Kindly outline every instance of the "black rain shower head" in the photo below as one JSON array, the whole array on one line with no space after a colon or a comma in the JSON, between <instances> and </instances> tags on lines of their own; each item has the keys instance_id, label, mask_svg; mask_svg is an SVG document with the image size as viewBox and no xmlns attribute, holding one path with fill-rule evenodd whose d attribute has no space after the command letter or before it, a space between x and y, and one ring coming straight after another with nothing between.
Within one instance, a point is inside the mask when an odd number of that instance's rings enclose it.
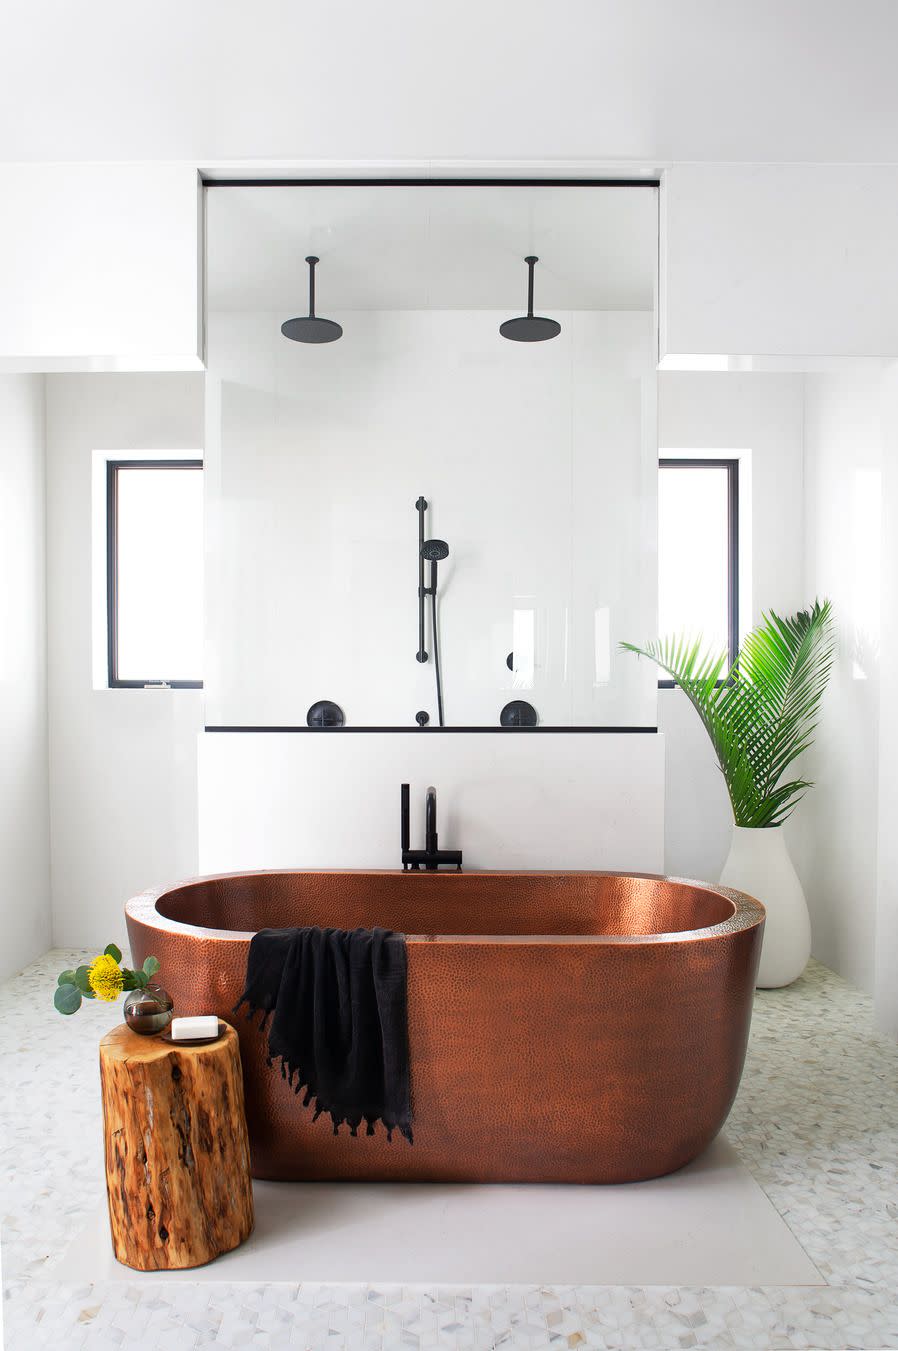
<instances>
[{"instance_id":1,"label":"black rain shower head","mask_svg":"<svg viewBox=\"0 0 898 1351\"><path fill-rule=\"evenodd\" d=\"M546 317L533 315L534 274L535 264L539 261L537 256L529 255L524 260L529 269L528 280L528 315L507 320L500 325L499 331L502 336L510 340L525 342L545 341L559 335L562 326L556 320Z\"/></svg>"},{"instance_id":2,"label":"black rain shower head","mask_svg":"<svg viewBox=\"0 0 898 1351\"><path fill-rule=\"evenodd\" d=\"M425 540L421 547L421 557L427 561L434 562L443 561L448 557L449 551L449 546L444 540L438 539Z\"/></svg>"},{"instance_id":3,"label":"black rain shower head","mask_svg":"<svg viewBox=\"0 0 898 1351\"><path fill-rule=\"evenodd\" d=\"M285 321L281 326L281 333L290 340L306 343L317 344L332 342L340 338L343 333L342 326L335 321L317 317L315 313L315 267L319 260L317 256L308 256L305 260L309 266L309 314Z\"/></svg>"}]
</instances>

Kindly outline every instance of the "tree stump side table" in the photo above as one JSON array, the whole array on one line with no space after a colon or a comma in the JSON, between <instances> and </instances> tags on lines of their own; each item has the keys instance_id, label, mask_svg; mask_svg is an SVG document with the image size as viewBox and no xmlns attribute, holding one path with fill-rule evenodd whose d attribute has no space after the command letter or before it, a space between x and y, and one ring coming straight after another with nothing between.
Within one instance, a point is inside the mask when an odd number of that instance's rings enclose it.
<instances>
[{"instance_id":1,"label":"tree stump side table","mask_svg":"<svg viewBox=\"0 0 898 1351\"><path fill-rule=\"evenodd\" d=\"M187 1268L201 1265L241 1244L253 1230L254 1218L250 1163L238 1038L232 1026L215 1042L184 1047L140 1034L122 1024L103 1037L99 1048L105 1136L105 1164L112 1241L116 1259L129 1267L143 1271Z\"/></svg>"}]
</instances>

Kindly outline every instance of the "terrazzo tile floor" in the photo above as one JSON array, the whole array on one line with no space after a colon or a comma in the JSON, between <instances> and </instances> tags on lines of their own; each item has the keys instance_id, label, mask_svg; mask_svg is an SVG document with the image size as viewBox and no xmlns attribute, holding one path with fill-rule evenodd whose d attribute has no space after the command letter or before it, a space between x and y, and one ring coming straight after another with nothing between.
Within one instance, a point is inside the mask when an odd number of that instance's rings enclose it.
<instances>
[{"instance_id":1,"label":"terrazzo tile floor","mask_svg":"<svg viewBox=\"0 0 898 1351\"><path fill-rule=\"evenodd\" d=\"M165 1286L126 1281L87 1285L59 1284L48 1275L53 1261L81 1229L103 1183L96 1046L101 1033L120 1019L120 1007L92 1005L70 1020L58 1017L51 1002L56 973L87 958L88 953L56 950L0 988L0 1051L3 1067L0 1125L3 1160L2 1235L5 1346L11 1351L45 1348L144 1351L192 1351L208 1347L367 1349L486 1348L744 1348L749 1351L807 1348L836 1351L898 1347L898 1045L873 1034L870 1001L817 963L787 990L758 992L743 1085L727 1126L727 1136L827 1282L825 1287L505 1286L456 1287L191 1283Z\"/></svg>"}]
</instances>

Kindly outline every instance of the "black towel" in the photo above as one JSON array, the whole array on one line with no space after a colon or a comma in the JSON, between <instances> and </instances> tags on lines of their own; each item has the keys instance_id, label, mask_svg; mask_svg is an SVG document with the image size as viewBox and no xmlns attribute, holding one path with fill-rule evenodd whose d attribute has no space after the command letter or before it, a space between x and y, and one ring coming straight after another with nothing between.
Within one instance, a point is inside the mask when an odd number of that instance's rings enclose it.
<instances>
[{"instance_id":1,"label":"black towel","mask_svg":"<svg viewBox=\"0 0 898 1351\"><path fill-rule=\"evenodd\" d=\"M271 1017L268 1039L269 1065L279 1058L282 1074L298 1092L305 1087L304 1106L315 1100L315 1119L324 1112L330 1114L336 1135L345 1121L354 1137L363 1119L367 1122L367 1135L373 1135L375 1121L382 1120L390 1139L395 1128L412 1143L407 1023L406 949L405 936L381 929L351 931L308 927L257 932L251 940L245 989L234 1011L247 1003L250 1017L259 1010L262 1028Z\"/></svg>"}]
</instances>

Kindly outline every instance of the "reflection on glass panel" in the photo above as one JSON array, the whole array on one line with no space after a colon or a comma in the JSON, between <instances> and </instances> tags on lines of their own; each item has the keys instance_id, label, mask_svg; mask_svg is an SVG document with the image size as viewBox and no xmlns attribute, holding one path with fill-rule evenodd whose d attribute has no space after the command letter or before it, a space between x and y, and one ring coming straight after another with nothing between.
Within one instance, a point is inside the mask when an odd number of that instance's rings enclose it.
<instances>
[{"instance_id":1,"label":"reflection on glass panel","mask_svg":"<svg viewBox=\"0 0 898 1351\"><path fill-rule=\"evenodd\" d=\"M610 639L647 637L656 625L657 564L653 537L656 510L655 325L657 198L654 188L541 186L271 186L207 191L207 515L209 582L205 708L209 724L296 726L323 696L344 708L348 726L415 727L417 712L438 713L429 592L431 561L438 564L437 608L441 683L448 726L495 727L511 693L536 707L542 726L655 726L657 695L643 663L607 659L608 636L593 629L596 607L614 607ZM285 339L280 324L302 312L296 260L319 249L319 310L343 326L342 340L319 347ZM562 324L552 342L505 342L499 326L523 309L527 254L538 255L537 310ZM425 598L427 661L416 661L419 602ZM420 549L430 540L432 544L419 581Z\"/></svg>"},{"instance_id":2,"label":"reflection on glass panel","mask_svg":"<svg viewBox=\"0 0 898 1351\"><path fill-rule=\"evenodd\" d=\"M853 485L853 532L852 547L853 567L851 612L855 620L852 648L852 679L867 680L876 668L879 655L881 591L881 470L872 468L862 468L855 471Z\"/></svg>"},{"instance_id":3,"label":"reflection on glass panel","mask_svg":"<svg viewBox=\"0 0 898 1351\"><path fill-rule=\"evenodd\" d=\"M513 671L512 688L517 689L532 689L534 684L535 656L535 611L531 608L514 610L512 627L513 637Z\"/></svg>"},{"instance_id":4,"label":"reflection on glass panel","mask_svg":"<svg viewBox=\"0 0 898 1351\"><path fill-rule=\"evenodd\" d=\"M203 617L202 604L203 574L202 471L197 469L140 468L120 467L117 472L117 677L121 680L201 680L202 669Z\"/></svg>"},{"instance_id":5,"label":"reflection on glass panel","mask_svg":"<svg viewBox=\"0 0 898 1351\"><path fill-rule=\"evenodd\" d=\"M607 606L595 609L594 618L595 667L594 685L607 685L611 678L610 619L610 611Z\"/></svg>"},{"instance_id":6,"label":"reflection on glass panel","mask_svg":"<svg viewBox=\"0 0 898 1351\"><path fill-rule=\"evenodd\" d=\"M728 649L728 471L723 465L692 465L688 467L660 467L659 481L659 633L664 636L682 633L701 637L716 651Z\"/></svg>"}]
</instances>

